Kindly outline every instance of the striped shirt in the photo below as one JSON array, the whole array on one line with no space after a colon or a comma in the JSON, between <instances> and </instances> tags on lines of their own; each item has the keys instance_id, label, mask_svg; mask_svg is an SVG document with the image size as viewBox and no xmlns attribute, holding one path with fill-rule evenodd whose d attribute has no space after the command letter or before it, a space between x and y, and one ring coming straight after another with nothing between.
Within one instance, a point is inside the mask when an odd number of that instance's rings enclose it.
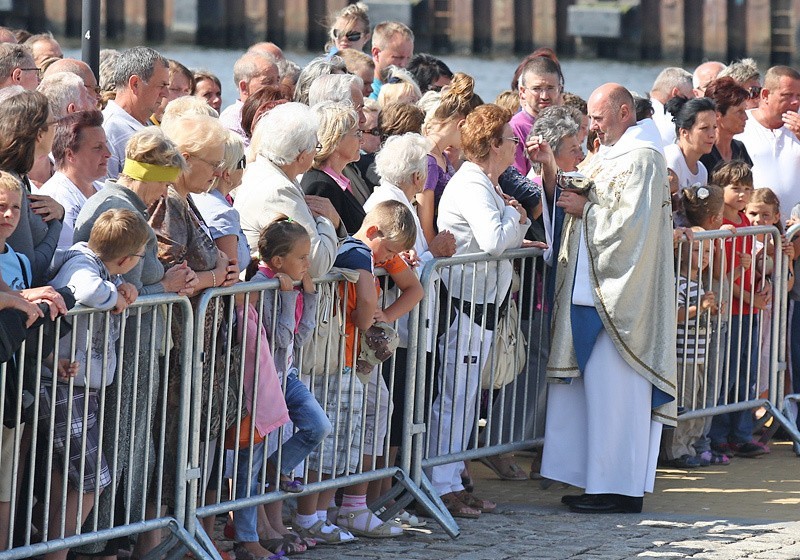
<instances>
[{"instance_id":1,"label":"striped shirt","mask_svg":"<svg viewBox=\"0 0 800 560\"><path fill-rule=\"evenodd\" d=\"M708 338L710 332L709 323L710 314L701 312L698 308L698 312L694 317L688 318L688 313L683 321L678 321L677 332L677 356L678 362L685 362L704 363ZM703 288L699 281L681 275L677 276L677 307L687 309L692 306L699 306L700 300L704 294Z\"/></svg>"}]
</instances>

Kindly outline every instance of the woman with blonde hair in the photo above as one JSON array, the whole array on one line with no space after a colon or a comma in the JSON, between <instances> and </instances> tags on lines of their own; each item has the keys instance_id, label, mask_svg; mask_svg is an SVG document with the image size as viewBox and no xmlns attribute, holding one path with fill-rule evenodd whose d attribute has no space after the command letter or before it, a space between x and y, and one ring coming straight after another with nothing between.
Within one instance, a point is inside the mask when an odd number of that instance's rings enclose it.
<instances>
[{"instance_id":1,"label":"woman with blonde hair","mask_svg":"<svg viewBox=\"0 0 800 560\"><path fill-rule=\"evenodd\" d=\"M434 92L425 93L428 100L425 121L423 125L423 134L431 143L431 151L428 156L428 173L426 183L422 193L417 196L419 218L428 244L432 241L437 232L436 225L437 209L439 201L449 180L456 171L446 153L447 149L461 149L461 127L466 117L482 102L474 92L474 79L469 75L459 72L454 75L449 87L445 88L441 94Z\"/></svg>"},{"instance_id":2,"label":"woman with blonde hair","mask_svg":"<svg viewBox=\"0 0 800 560\"><path fill-rule=\"evenodd\" d=\"M343 175L344 168L348 163L356 161L360 158L360 146L363 133L359 128L358 114L350 105L327 101L316 104L313 108L319 119L318 142L318 150L314 157L312 168L302 176L301 186L307 195L316 195L329 199L342 221L348 233L353 234L361 227L365 214L363 207L358 201L352 191L349 180Z\"/></svg>"},{"instance_id":3,"label":"woman with blonde hair","mask_svg":"<svg viewBox=\"0 0 800 560\"><path fill-rule=\"evenodd\" d=\"M381 107L386 107L389 103L396 102L406 102L415 104L421 99L422 95L419 87L410 73L405 69L394 66L389 66L386 72L386 78L378 96L378 102Z\"/></svg>"},{"instance_id":4,"label":"woman with blonde hair","mask_svg":"<svg viewBox=\"0 0 800 560\"><path fill-rule=\"evenodd\" d=\"M329 30L329 41L326 45L326 52L334 53L348 49L363 50L364 45L368 42L371 36L370 29L370 23L368 15L368 6L362 2L357 2L348 6L332 15Z\"/></svg>"}]
</instances>

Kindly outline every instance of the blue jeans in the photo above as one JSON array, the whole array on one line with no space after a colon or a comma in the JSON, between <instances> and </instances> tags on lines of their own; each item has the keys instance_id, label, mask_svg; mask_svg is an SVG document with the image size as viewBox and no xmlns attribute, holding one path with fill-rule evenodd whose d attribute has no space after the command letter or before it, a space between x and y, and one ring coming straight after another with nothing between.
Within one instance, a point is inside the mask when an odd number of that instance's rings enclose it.
<instances>
[{"instance_id":1,"label":"blue jeans","mask_svg":"<svg viewBox=\"0 0 800 560\"><path fill-rule=\"evenodd\" d=\"M732 315L728 327L730 346L728 379L721 379L722 387L719 404L723 404L727 393L727 402L742 402L755 398L755 386L757 381L759 336L758 329L758 315L754 314ZM748 410L719 414L713 418L709 436L713 445L717 445L728 442L741 444L752 441L753 424L752 411Z\"/></svg>"},{"instance_id":2,"label":"blue jeans","mask_svg":"<svg viewBox=\"0 0 800 560\"><path fill-rule=\"evenodd\" d=\"M297 431L281 447L268 458L271 463L277 464L279 450L281 454L281 472L285 475L290 475L293 469L305 459L332 431L332 426L330 421L319 403L303 382L298 379L296 369L292 368L287 374L285 400L289 415Z\"/></svg>"},{"instance_id":3,"label":"blue jeans","mask_svg":"<svg viewBox=\"0 0 800 560\"><path fill-rule=\"evenodd\" d=\"M241 448L238 452L238 461L236 478L235 499L243 498L259 494L259 480L262 466L265 442L263 441L250 447ZM233 519L237 542L258 542L259 538L257 530L257 506L253 506L234 511ZM248 468L252 469L251 475L248 479Z\"/></svg>"}]
</instances>

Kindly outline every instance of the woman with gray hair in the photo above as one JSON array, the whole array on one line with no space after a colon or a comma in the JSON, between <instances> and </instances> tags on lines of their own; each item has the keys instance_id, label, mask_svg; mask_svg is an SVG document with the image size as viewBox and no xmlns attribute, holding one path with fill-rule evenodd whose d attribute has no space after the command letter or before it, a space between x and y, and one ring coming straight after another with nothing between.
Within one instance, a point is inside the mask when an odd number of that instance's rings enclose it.
<instances>
[{"instance_id":1,"label":"woman with gray hair","mask_svg":"<svg viewBox=\"0 0 800 560\"><path fill-rule=\"evenodd\" d=\"M313 82L320 76L332 74L347 74L347 70L345 62L338 56L325 56L313 59L304 67L299 76L294 91L294 101L308 105L309 103L309 90Z\"/></svg>"},{"instance_id":2,"label":"woman with gray hair","mask_svg":"<svg viewBox=\"0 0 800 560\"><path fill-rule=\"evenodd\" d=\"M381 181L363 207L367 213L378 204L388 200L399 201L408 207L414 219L417 230L416 240L411 258L420 263L413 270L419 274L425 263L435 258L452 256L455 252L455 237L448 231L440 231L428 245L413 202L426 183L428 171L428 154L430 150L430 141L418 133L408 133L388 138L375 159L376 169ZM392 402L393 406L390 422L390 451L388 464L393 464L403 436L403 413L405 402L405 393L408 338L408 314L398 319L397 326L399 344L394 356L394 368L391 367L392 359L383 363L382 378L372 380L381 386L381 391L388 392L387 385L393 381ZM387 306L398 296L395 289L388 291L383 305ZM413 526L415 521L410 514L404 513L401 518ZM434 320L434 307L428 308L428 319ZM381 488L381 492L375 492L375 498L390 488ZM436 297L431 297L430 303L435 305ZM390 485L391 479L386 479L382 481ZM431 351L431 339L426 350ZM392 370L397 373L392 377Z\"/></svg>"},{"instance_id":3,"label":"woman with gray hair","mask_svg":"<svg viewBox=\"0 0 800 560\"><path fill-rule=\"evenodd\" d=\"M318 133L319 143L318 150L313 159L313 168L303 175L301 185L306 194L319 196L329 199L342 221L348 233L353 234L360 228L365 216L364 208L354 195L349 179L342 172L348 163L356 161L360 158L360 146L363 133L359 128L359 119L356 110L347 104L326 101L315 105L313 109L319 118L320 125Z\"/></svg>"},{"instance_id":4,"label":"woman with gray hair","mask_svg":"<svg viewBox=\"0 0 800 560\"><path fill-rule=\"evenodd\" d=\"M347 235L338 214L329 200L318 196L306 196L296 180L297 176L305 174L311 166L316 154L319 120L312 109L300 103L287 103L270 110L259 122L253 137L261 139L253 146L257 152L255 160L248 164L234 201L234 208L239 211L242 227L253 256L257 257L258 238L262 229L282 214L301 224L309 234L311 243L309 275L319 278L330 270L336 257L339 241Z\"/></svg>"}]
</instances>

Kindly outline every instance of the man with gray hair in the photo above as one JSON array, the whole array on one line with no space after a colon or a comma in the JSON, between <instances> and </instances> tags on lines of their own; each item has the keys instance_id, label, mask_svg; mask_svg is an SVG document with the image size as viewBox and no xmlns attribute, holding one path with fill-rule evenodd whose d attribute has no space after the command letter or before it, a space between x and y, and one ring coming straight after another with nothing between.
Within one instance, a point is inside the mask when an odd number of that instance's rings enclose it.
<instances>
[{"instance_id":1,"label":"man with gray hair","mask_svg":"<svg viewBox=\"0 0 800 560\"><path fill-rule=\"evenodd\" d=\"M241 120L242 107L249 96L266 86L278 84L280 80L279 76L278 61L272 56L261 51L255 51L246 53L235 62L233 70L234 79L239 95L237 101L222 111L219 118L224 127L240 135L246 147L250 141L242 127Z\"/></svg>"},{"instance_id":2,"label":"man with gray hair","mask_svg":"<svg viewBox=\"0 0 800 560\"><path fill-rule=\"evenodd\" d=\"M35 64L40 69L44 62L51 58L55 58L59 59L63 58L63 52L58 42L50 32L46 32L30 36L23 44L30 48L32 52Z\"/></svg>"},{"instance_id":3,"label":"man with gray hair","mask_svg":"<svg viewBox=\"0 0 800 560\"><path fill-rule=\"evenodd\" d=\"M122 52L118 57L114 77L116 98L109 101L103 112L104 118L103 127L106 133L111 154L108 164L108 178L116 178L122 170L125 158L125 148L128 140L136 132L146 126L151 116L166 96L169 83L168 60L151 48L138 46Z\"/></svg>"},{"instance_id":4,"label":"man with gray hair","mask_svg":"<svg viewBox=\"0 0 800 560\"><path fill-rule=\"evenodd\" d=\"M23 45L4 43L0 45L0 88L17 85L31 91L36 89L39 83L39 71L34 62L33 57L29 48Z\"/></svg>"},{"instance_id":5,"label":"man with gray hair","mask_svg":"<svg viewBox=\"0 0 800 560\"><path fill-rule=\"evenodd\" d=\"M59 119L73 112L90 110L96 108L95 98L89 95L82 79L76 74L69 72L50 73L42 80L37 89L47 97L52 118Z\"/></svg>"},{"instance_id":6,"label":"man with gray hair","mask_svg":"<svg viewBox=\"0 0 800 560\"><path fill-rule=\"evenodd\" d=\"M665 110L665 104L674 97L681 96L690 99L695 97L692 81L692 74L680 67L667 67L657 76L651 89L650 96L654 112L652 117L659 130L664 146L676 143L676 131L672 116Z\"/></svg>"},{"instance_id":7,"label":"man with gray hair","mask_svg":"<svg viewBox=\"0 0 800 560\"><path fill-rule=\"evenodd\" d=\"M373 33L371 53L375 66L373 84L373 91L369 98L377 100L382 84L382 73L387 67L392 65L402 68L406 67L414 53L414 35L412 30L401 22L391 21L385 21L376 26Z\"/></svg>"},{"instance_id":8,"label":"man with gray hair","mask_svg":"<svg viewBox=\"0 0 800 560\"><path fill-rule=\"evenodd\" d=\"M95 108L98 104L100 90L97 79L88 64L80 60L72 58L65 58L56 61L49 65L47 69L43 74L43 79L51 75L62 72L69 72L78 76L82 79L83 85L88 95L93 99Z\"/></svg>"}]
</instances>

